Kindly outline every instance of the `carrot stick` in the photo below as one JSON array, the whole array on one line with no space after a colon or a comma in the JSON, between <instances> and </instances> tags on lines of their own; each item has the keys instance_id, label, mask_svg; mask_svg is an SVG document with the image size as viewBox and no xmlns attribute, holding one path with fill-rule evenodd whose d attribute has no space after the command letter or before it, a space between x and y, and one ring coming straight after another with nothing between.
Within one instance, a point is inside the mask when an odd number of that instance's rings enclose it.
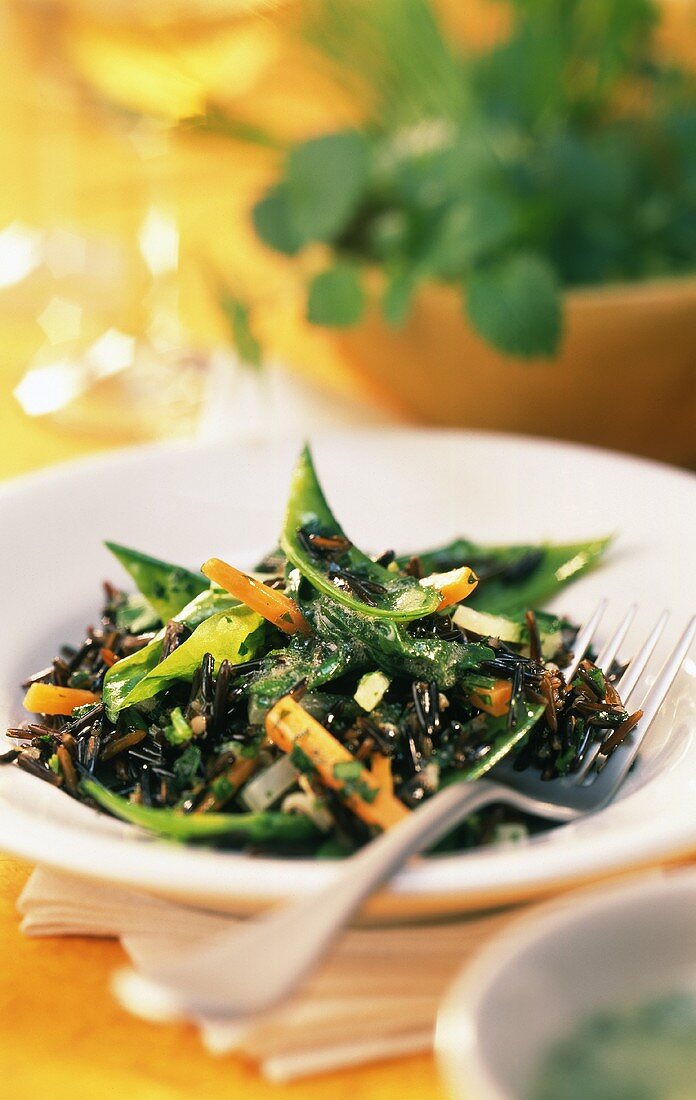
<instances>
[{"instance_id":1,"label":"carrot stick","mask_svg":"<svg viewBox=\"0 0 696 1100\"><path fill-rule=\"evenodd\" d=\"M201 568L203 574L226 590L235 597L286 633L293 634L297 632L308 635L311 631L311 627L294 600L258 581L218 558L209 558Z\"/></svg>"},{"instance_id":2,"label":"carrot stick","mask_svg":"<svg viewBox=\"0 0 696 1100\"><path fill-rule=\"evenodd\" d=\"M494 717L501 717L508 712L512 693L512 685L510 681L504 680L497 680L488 688L471 691L470 699L474 706Z\"/></svg>"},{"instance_id":3,"label":"carrot stick","mask_svg":"<svg viewBox=\"0 0 696 1100\"><path fill-rule=\"evenodd\" d=\"M100 696L92 692L84 690L34 682L29 688L22 703L29 712L50 715L61 715L70 716L75 708L88 704L95 703L100 700Z\"/></svg>"},{"instance_id":4,"label":"carrot stick","mask_svg":"<svg viewBox=\"0 0 696 1100\"><path fill-rule=\"evenodd\" d=\"M371 772L381 789L385 791L389 794L393 794L393 778L391 768L391 759L387 756L378 752L374 752L371 758Z\"/></svg>"},{"instance_id":5,"label":"carrot stick","mask_svg":"<svg viewBox=\"0 0 696 1100\"><path fill-rule=\"evenodd\" d=\"M269 739L290 755L291 761L300 770L317 773L324 785L340 792L347 807L368 824L386 830L399 822L411 812L391 792L380 785L373 774L361 766L359 761L317 721L289 696L284 696L266 715L266 731Z\"/></svg>"}]
</instances>

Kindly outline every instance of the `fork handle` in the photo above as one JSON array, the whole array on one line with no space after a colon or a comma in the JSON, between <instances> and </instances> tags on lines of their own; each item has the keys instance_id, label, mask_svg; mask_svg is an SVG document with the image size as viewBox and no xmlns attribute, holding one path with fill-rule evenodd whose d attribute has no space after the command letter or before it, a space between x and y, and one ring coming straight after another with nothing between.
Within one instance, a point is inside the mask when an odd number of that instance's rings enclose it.
<instances>
[{"instance_id":1,"label":"fork handle","mask_svg":"<svg viewBox=\"0 0 696 1100\"><path fill-rule=\"evenodd\" d=\"M497 783L480 779L474 783L463 782L447 787L398 824L343 863L327 887L250 922L246 927L217 935L173 964L149 968L147 978L158 986L153 992L161 1005L167 994L178 1011L242 1017L269 1008L288 996L320 960L330 944L369 894L396 871L408 857L428 847L470 814L509 793ZM138 976L139 993L147 992ZM123 976L117 988L125 989Z\"/></svg>"}]
</instances>

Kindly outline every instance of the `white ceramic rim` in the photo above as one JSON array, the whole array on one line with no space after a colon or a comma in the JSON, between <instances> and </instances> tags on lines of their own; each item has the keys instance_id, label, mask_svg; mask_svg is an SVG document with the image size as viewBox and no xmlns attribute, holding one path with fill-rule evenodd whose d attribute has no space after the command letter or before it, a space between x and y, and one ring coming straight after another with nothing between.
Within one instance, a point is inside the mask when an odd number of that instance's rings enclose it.
<instances>
[{"instance_id":1,"label":"white ceramic rim","mask_svg":"<svg viewBox=\"0 0 696 1100\"><path fill-rule=\"evenodd\" d=\"M657 896L669 903L672 895L683 892L685 886L696 891L696 867L671 872L657 870L632 876L629 880L603 887L587 886L537 907L521 916L492 939L461 972L446 994L438 1013L435 1037L435 1052L442 1072L454 1100L510 1100L510 1096L500 1089L484 1060L477 1039L477 1024L480 1008L488 990L529 946L606 910L615 912L617 905L628 909Z\"/></svg>"}]
</instances>

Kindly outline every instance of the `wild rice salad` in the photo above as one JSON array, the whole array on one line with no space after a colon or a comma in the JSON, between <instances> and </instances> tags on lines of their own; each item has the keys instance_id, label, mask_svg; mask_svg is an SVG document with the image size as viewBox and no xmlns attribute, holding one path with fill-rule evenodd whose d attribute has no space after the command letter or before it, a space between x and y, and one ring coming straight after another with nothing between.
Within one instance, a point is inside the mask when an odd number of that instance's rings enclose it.
<instances>
[{"instance_id":1,"label":"wild rice salad","mask_svg":"<svg viewBox=\"0 0 696 1100\"><path fill-rule=\"evenodd\" d=\"M354 850L378 831L391 827L446 783L479 778L506 754L550 778L578 769L589 746L599 740L604 758L623 741L637 718L626 712L608 675L586 659L567 688L560 671L569 661L576 629L569 622L538 610L539 605L593 564L606 548L606 539L571 545L483 547L464 539L419 554L400 556L391 550L371 558L351 543L328 507L306 448L296 466L279 546L249 575L214 557L196 573L113 543L107 545L138 586L134 595L106 583L102 618L77 647L66 646L48 666L26 680L25 706L35 719L6 733L13 746L0 757L82 801L166 838L239 847L256 852L337 856ZM495 807L468 820L441 847L466 847L519 834L534 824Z\"/></svg>"}]
</instances>

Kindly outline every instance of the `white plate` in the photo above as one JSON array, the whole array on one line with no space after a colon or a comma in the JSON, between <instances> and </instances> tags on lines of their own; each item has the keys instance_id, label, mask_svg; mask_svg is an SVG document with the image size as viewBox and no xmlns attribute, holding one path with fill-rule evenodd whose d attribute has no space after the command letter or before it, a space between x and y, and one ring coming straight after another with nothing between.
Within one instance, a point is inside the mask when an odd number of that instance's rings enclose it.
<instances>
[{"instance_id":1,"label":"white plate","mask_svg":"<svg viewBox=\"0 0 696 1100\"><path fill-rule=\"evenodd\" d=\"M696 604L694 529L696 478L673 469L586 448L493 435L400 431L320 437L314 442L318 467L334 509L356 541L364 547L417 549L464 533L482 541L574 540L616 531L618 537L605 565L566 590L555 606L580 620L604 593L612 597L606 628L610 629L634 599L642 605L627 646L649 628L662 606L673 609L670 642ZM0 491L0 573L3 583L0 641L0 727L21 719L19 681L53 656L61 640L75 639L99 611L102 578L122 579L100 540L108 538L193 565L215 553L247 567L275 543L297 441L271 445L251 443L144 448L84 462L12 483ZM634 773L613 805L589 819L557 828L522 845L412 862L372 904L373 915L399 917L476 908L511 901L696 848L696 743L693 714L696 697L696 668L690 660L680 675ZM199 904L248 911L288 895L314 890L334 873L331 863L263 858L189 848L152 840L12 768L0 768L0 847L37 863Z\"/></svg>"},{"instance_id":2,"label":"white plate","mask_svg":"<svg viewBox=\"0 0 696 1100\"><path fill-rule=\"evenodd\" d=\"M453 1100L523 1100L544 1057L556 1043L564 1040L596 1012L620 1010L622 1005L637 1005L677 994L696 992L696 868L687 871L642 873L628 883L574 892L533 912L491 940L455 981L438 1013L436 1044L439 1061Z\"/></svg>"}]
</instances>

